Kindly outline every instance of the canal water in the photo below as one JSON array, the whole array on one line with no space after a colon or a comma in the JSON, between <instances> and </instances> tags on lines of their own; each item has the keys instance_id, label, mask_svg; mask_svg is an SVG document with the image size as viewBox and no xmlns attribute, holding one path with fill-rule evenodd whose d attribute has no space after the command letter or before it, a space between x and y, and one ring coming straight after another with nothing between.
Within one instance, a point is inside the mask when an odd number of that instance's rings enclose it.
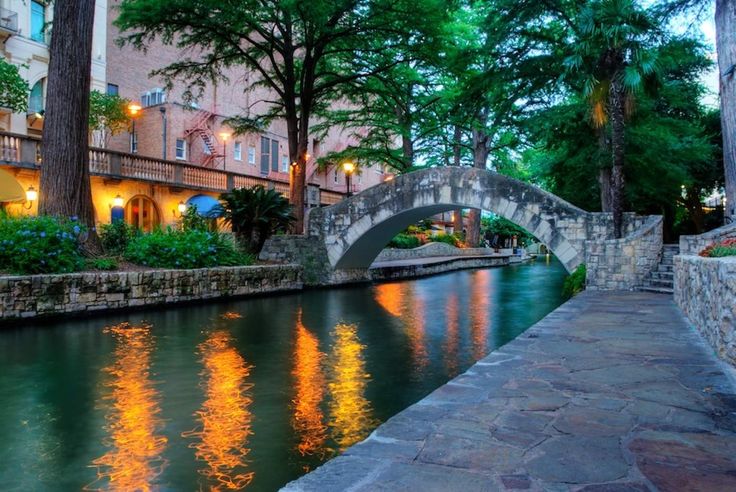
<instances>
[{"instance_id":1,"label":"canal water","mask_svg":"<svg viewBox=\"0 0 736 492\"><path fill-rule=\"evenodd\" d=\"M7 491L72 490L234 490L273 491L368 436L375 427L469 367L487 353L513 339L560 304L564 270L558 262L458 272L415 280L327 290L64 321L0 330L0 489Z\"/></svg>"}]
</instances>

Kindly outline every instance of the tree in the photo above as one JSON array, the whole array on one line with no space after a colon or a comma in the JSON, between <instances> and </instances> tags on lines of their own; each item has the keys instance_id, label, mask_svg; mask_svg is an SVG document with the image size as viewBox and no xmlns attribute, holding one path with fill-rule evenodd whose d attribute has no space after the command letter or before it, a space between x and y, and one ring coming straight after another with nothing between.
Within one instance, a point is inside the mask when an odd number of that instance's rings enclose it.
<instances>
[{"instance_id":1,"label":"tree","mask_svg":"<svg viewBox=\"0 0 736 492\"><path fill-rule=\"evenodd\" d=\"M39 213L67 217L76 217L89 228L90 233L83 246L91 254L101 250L97 236L94 231L95 222L89 175L89 154L88 150L91 58L95 0L55 0L54 5L54 21L49 50L50 54L48 74L47 98L41 154L43 160L40 182Z\"/></svg>"},{"instance_id":2,"label":"tree","mask_svg":"<svg viewBox=\"0 0 736 492\"><path fill-rule=\"evenodd\" d=\"M404 39L411 38L420 42L424 35L423 28L432 25L445 10L444 0L425 0L418 2L407 0L298 0L279 2L264 0L122 0L117 26L128 31L121 40L142 49L155 38L194 54L155 72L170 82L176 79L186 82L188 89L185 95L196 97L210 81L224 79L225 68L243 66L255 75L254 83L243 91L264 86L273 93L268 113L252 117L248 113L228 122L238 132L262 129L276 117L286 120L291 167L290 178L290 196L296 218L295 228L300 234L304 229L306 166L311 123L337 96L341 86L385 71L402 63L406 58L402 50ZM401 55L397 58L388 60L380 54L387 49L396 49Z\"/></svg>"},{"instance_id":3,"label":"tree","mask_svg":"<svg viewBox=\"0 0 736 492\"><path fill-rule=\"evenodd\" d=\"M102 148L106 147L110 137L122 131L127 128L130 122L130 116L127 110L129 101L117 95L105 94L94 89L90 94L89 128L91 132L92 142L93 146Z\"/></svg>"},{"instance_id":4,"label":"tree","mask_svg":"<svg viewBox=\"0 0 736 492\"><path fill-rule=\"evenodd\" d=\"M267 238L276 233L286 231L295 219L292 213L292 207L282 195L274 190L266 190L261 184L250 188L236 188L231 191L220 195L221 204L215 213L223 218L230 225L235 236L248 252L256 254L261 250Z\"/></svg>"},{"instance_id":5,"label":"tree","mask_svg":"<svg viewBox=\"0 0 736 492\"><path fill-rule=\"evenodd\" d=\"M576 38L573 42L574 50L565 62L571 71L584 74L586 80L584 84L584 95L590 100L592 121L599 129L610 122L610 144L612 156L610 207L613 214L614 234L616 238L622 237L623 229L625 143L625 119L633 104L633 95L641 91L648 78L652 78L657 68L657 62L651 46L655 27L650 18L633 0L598 0L583 9L577 19Z\"/></svg>"},{"instance_id":6,"label":"tree","mask_svg":"<svg viewBox=\"0 0 736 492\"><path fill-rule=\"evenodd\" d=\"M27 111L29 87L26 81L20 76L18 67L0 58L0 107L9 109L10 111L20 113Z\"/></svg>"}]
</instances>

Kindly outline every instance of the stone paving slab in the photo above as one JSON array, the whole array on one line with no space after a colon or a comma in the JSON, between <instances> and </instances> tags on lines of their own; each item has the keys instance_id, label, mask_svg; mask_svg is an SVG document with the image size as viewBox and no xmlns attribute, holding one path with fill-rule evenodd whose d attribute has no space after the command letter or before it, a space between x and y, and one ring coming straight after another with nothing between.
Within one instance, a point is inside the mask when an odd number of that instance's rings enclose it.
<instances>
[{"instance_id":1,"label":"stone paving slab","mask_svg":"<svg viewBox=\"0 0 736 492\"><path fill-rule=\"evenodd\" d=\"M669 296L639 292L584 292L550 314L518 338L478 362L466 372L378 427L370 437L311 473L285 486L284 491L494 491L501 490L613 492L636 491L736 491L736 387L733 369L720 362L678 310Z\"/></svg>"}]
</instances>

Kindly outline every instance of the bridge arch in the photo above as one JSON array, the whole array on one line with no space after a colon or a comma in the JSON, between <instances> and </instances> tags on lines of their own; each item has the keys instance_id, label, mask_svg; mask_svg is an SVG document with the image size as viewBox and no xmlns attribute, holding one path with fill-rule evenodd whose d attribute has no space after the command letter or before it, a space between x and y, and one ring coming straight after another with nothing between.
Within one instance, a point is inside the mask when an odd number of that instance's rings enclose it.
<instances>
[{"instance_id":1,"label":"bridge arch","mask_svg":"<svg viewBox=\"0 0 736 492\"><path fill-rule=\"evenodd\" d=\"M324 243L331 266L336 269L363 269L369 266L391 238L408 226L434 214L460 208L471 208L487 210L505 218L522 227L546 244L570 272L584 261L585 240L589 237L589 213L535 186L486 170L458 167L440 167L409 173L368 189L333 206L313 210L309 217L309 235L319 237Z\"/></svg>"}]
</instances>

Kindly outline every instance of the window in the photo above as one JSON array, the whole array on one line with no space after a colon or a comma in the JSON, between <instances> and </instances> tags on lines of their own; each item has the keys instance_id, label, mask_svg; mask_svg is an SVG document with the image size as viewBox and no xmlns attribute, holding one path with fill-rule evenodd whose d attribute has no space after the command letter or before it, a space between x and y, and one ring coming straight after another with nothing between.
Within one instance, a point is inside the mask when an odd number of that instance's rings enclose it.
<instances>
[{"instance_id":1,"label":"window","mask_svg":"<svg viewBox=\"0 0 736 492\"><path fill-rule=\"evenodd\" d=\"M164 90L160 88L156 88L141 95L141 106L146 107L157 105L166 102L166 98Z\"/></svg>"},{"instance_id":2,"label":"window","mask_svg":"<svg viewBox=\"0 0 736 492\"><path fill-rule=\"evenodd\" d=\"M137 133L131 133L130 138L130 152L133 153L137 153L138 140Z\"/></svg>"},{"instance_id":3,"label":"window","mask_svg":"<svg viewBox=\"0 0 736 492\"><path fill-rule=\"evenodd\" d=\"M288 156L282 156L281 159L281 171L282 173L286 173L289 171L288 166L289 168Z\"/></svg>"},{"instance_id":4,"label":"window","mask_svg":"<svg viewBox=\"0 0 736 492\"><path fill-rule=\"evenodd\" d=\"M176 139L176 143L175 154L177 160L186 160L186 141L183 139Z\"/></svg>"},{"instance_id":5,"label":"window","mask_svg":"<svg viewBox=\"0 0 736 492\"><path fill-rule=\"evenodd\" d=\"M335 169L333 179L336 184L339 182L338 179L338 171L336 170Z\"/></svg>"},{"instance_id":6,"label":"window","mask_svg":"<svg viewBox=\"0 0 736 492\"><path fill-rule=\"evenodd\" d=\"M42 113L44 109L44 99L43 95L44 89L44 78L35 83L30 92L28 106L28 113Z\"/></svg>"},{"instance_id":7,"label":"window","mask_svg":"<svg viewBox=\"0 0 736 492\"><path fill-rule=\"evenodd\" d=\"M236 141L234 144L234 159L237 161L242 161L242 146L241 142Z\"/></svg>"},{"instance_id":8,"label":"window","mask_svg":"<svg viewBox=\"0 0 736 492\"><path fill-rule=\"evenodd\" d=\"M157 208L152 199L142 195L138 195L129 200L125 207L125 222L145 232L151 231L160 224L160 216Z\"/></svg>"},{"instance_id":9,"label":"window","mask_svg":"<svg viewBox=\"0 0 736 492\"><path fill-rule=\"evenodd\" d=\"M256 148L253 146L249 146L248 149L248 164L256 165Z\"/></svg>"},{"instance_id":10,"label":"window","mask_svg":"<svg viewBox=\"0 0 736 492\"><path fill-rule=\"evenodd\" d=\"M279 141L275 139L271 139L267 137L261 137L261 174L268 174L269 170L275 172L279 172Z\"/></svg>"},{"instance_id":11,"label":"window","mask_svg":"<svg viewBox=\"0 0 736 492\"><path fill-rule=\"evenodd\" d=\"M113 96L118 96L119 94L119 86L115 84L108 83L107 86L107 94Z\"/></svg>"},{"instance_id":12,"label":"window","mask_svg":"<svg viewBox=\"0 0 736 492\"><path fill-rule=\"evenodd\" d=\"M43 43L45 42L44 28L46 23L45 14L46 7L42 2L35 0L31 1L31 25L30 36L32 40Z\"/></svg>"}]
</instances>

